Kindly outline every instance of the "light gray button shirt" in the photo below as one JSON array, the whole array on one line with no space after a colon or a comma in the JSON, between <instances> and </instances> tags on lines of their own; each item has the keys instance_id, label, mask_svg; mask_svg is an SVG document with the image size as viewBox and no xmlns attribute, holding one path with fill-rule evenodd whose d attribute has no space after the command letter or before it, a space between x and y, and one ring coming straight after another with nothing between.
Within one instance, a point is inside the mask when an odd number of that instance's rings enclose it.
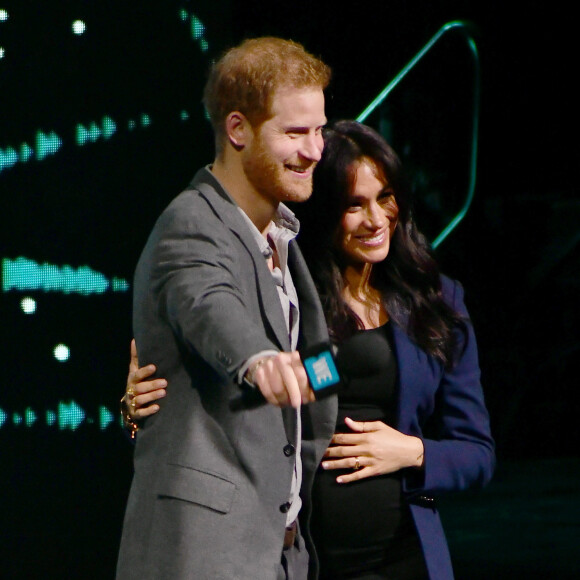
<instances>
[{"instance_id":1,"label":"light gray button shirt","mask_svg":"<svg viewBox=\"0 0 580 580\"><path fill-rule=\"evenodd\" d=\"M241 208L239 208L253 235L263 256L266 260L273 256L272 246L276 249L278 265L272 270L272 276L277 288L283 311L292 350L296 350L298 341L300 312L297 295L288 266L288 250L290 241L295 238L299 230L299 223L292 211L281 203L269 227L266 239ZM297 423L295 447L295 465L291 488L291 496L289 500L291 506L287 514L287 524L291 524L297 518L302 503L299 495L302 476L301 447L301 422L300 407L296 411ZM238 377L242 379L246 371L254 361L270 354L276 355L278 351L263 351L251 357L241 368Z\"/></svg>"}]
</instances>

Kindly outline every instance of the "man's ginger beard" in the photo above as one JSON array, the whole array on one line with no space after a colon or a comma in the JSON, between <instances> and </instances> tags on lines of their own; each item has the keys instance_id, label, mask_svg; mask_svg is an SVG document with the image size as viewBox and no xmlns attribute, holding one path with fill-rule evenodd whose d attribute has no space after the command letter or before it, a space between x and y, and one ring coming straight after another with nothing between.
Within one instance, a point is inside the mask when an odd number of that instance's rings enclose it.
<instances>
[{"instance_id":1,"label":"man's ginger beard","mask_svg":"<svg viewBox=\"0 0 580 580\"><path fill-rule=\"evenodd\" d=\"M242 163L245 175L253 187L264 197L280 202L304 202L312 195L312 176L308 179L295 178L290 170L285 168L284 164L287 160L293 165L306 168L314 168L316 163L312 162L288 159L283 162L275 159L264 145L259 129L254 129L255 137L250 148L246 148L242 155Z\"/></svg>"}]
</instances>

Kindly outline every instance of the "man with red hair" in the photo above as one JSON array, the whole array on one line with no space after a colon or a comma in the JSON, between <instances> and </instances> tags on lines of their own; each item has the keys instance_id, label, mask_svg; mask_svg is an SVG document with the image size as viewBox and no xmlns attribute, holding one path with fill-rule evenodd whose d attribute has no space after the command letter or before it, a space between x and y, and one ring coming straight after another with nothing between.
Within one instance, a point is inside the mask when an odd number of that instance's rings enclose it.
<instances>
[{"instance_id":1,"label":"man with red hair","mask_svg":"<svg viewBox=\"0 0 580 580\"><path fill-rule=\"evenodd\" d=\"M200 170L187 190L174 199L158 219L137 265L134 288L134 330L141 363L153 362L171 386L161 404L165 409L141 425L135 451L135 473L127 507L117 573L119 579L304 579L308 576L307 528L302 535L297 517L308 518L310 489L314 473L333 434L334 399L316 403L297 350L328 340L324 318L315 287L294 240L299 225L284 201L305 201L312 194L312 175L323 149L322 128L326 122L323 92L330 79L330 69L296 43L275 38L251 39L228 51L212 68L203 98L215 133L216 156L213 164Z\"/></svg>"}]
</instances>

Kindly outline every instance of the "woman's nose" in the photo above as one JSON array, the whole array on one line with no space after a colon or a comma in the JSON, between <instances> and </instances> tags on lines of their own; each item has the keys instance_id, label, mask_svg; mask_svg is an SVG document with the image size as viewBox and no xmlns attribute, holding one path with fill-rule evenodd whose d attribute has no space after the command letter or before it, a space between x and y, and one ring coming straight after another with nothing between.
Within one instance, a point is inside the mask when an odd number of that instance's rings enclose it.
<instances>
[{"instance_id":1,"label":"woman's nose","mask_svg":"<svg viewBox=\"0 0 580 580\"><path fill-rule=\"evenodd\" d=\"M384 209L377 203L369 205L367 209L367 217L368 223L372 229L379 229L385 226L387 222L388 217Z\"/></svg>"}]
</instances>

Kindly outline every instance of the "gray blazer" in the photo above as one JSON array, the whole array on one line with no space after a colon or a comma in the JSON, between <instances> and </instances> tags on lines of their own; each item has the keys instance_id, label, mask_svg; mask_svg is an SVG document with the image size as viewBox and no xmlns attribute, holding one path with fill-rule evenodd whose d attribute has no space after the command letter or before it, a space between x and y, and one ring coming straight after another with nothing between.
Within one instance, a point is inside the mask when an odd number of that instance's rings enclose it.
<instances>
[{"instance_id":1,"label":"gray blazer","mask_svg":"<svg viewBox=\"0 0 580 580\"><path fill-rule=\"evenodd\" d=\"M296 426L294 411L245 399L235 375L244 361L263 349L290 350L283 313L271 273L235 203L206 168L199 171L188 189L175 198L158 219L139 261L134 283L134 330L142 365L153 361L169 385L166 398L161 401L162 411L147 420L139 433L134 455L135 471L126 513L117 572L118 579L274 580L280 562L286 517L283 506L289 499L294 460L292 453ZM300 518L309 517L309 493L314 473L333 433L336 414L335 397L303 407L303 506ZM289 263L299 299L301 318L299 348L328 339L320 302L305 263L295 243L290 244Z\"/></svg>"}]
</instances>

